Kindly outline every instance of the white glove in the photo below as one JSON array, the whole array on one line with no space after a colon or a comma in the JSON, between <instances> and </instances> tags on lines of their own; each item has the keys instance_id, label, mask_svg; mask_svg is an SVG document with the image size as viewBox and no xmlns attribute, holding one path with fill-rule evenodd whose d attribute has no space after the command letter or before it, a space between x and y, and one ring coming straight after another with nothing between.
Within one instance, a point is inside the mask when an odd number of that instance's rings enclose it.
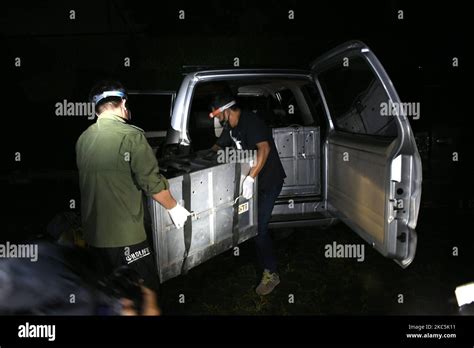
<instances>
[{"instance_id":1,"label":"white glove","mask_svg":"<svg viewBox=\"0 0 474 348\"><path fill-rule=\"evenodd\" d=\"M176 227L176 228L180 228L183 227L186 221L188 216L192 214L188 211L182 206L178 203L174 208L170 209L168 209L168 213L169 213L172 220Z\"/></svg>"},{"instance_id":2,"label":"white glove","mask_svg":"<svg viewBox=\"0 0 474 348\"><path fill-rule=\"evenodd\" d=\"M253 185L255 180L249 175L244 179L243 184L243 188L242 195L245 199L249 199L252 197L253 193Z\"/></svg>"}]
</instances>

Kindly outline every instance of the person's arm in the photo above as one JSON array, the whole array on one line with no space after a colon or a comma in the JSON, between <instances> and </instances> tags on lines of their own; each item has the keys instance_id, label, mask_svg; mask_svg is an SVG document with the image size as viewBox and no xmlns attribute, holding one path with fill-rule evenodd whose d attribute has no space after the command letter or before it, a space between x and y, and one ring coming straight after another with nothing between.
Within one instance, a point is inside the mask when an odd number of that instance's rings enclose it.
<instances>
[{"instance_id":1,"label":"person's arm","mask_svg":"<svg viewBox=\"0 0 474 348\"><path fill-rule=\"evenodd\" d=\"M264 166L268 158L271 149L268 141L263 141L256 144L257 150L257 152L256 165L251 168L249 174L252 178L256 178Z\"/></svg>"},{"instance_id":2,"label":"person's arm","mask_svg":"<svg viewBox=\"0 0 474 348\"><path fill-rule=\"evenodd\" d=\"M177 228L181 228L185 223L190 213L175 200L172 196L169 190L169 184L166 178L159 173L158 163L154 154L143 133L138 133L132 137L131 152L131 169L138 184L143 191L167 209L173 222Z\"/></svg>"},{"instance_id":3,"label":"person's arm","mask_svg":"<svg viewBox=\"0 0 474 348\"><path fill-rule=\"evenodd\" d=\"M231 146L232 142L230 135L230 130L228 127L224 127L222 133L215 143L211 148L214 152L216 152L226 147Z\"/></svg>"},{"instance_id":4,"label":"person's arm","mask_svg":"<svg viewBox=\"0 0 474 348\"><path fill-rule=\"evenodd\" d=\"M169 184L166 178L160 174L157 159L152 149L148 143L144 134L142 133L138 133L130 136L130 160L131 170L138 185L148 196L151 196L158 202L168 209L176 205L176 202L169 192Z\"/></svg>"},{"instance_id":5,"label":"person's arm","mask_svg":"<svg viewBox=\"0 0 474 348\"><path fill-rule=\"evenodd\" d=\"M252 149L252 147L256 148L257 152L257 156L255 165L251 168L248 175L253 179L258 176L258 175L263 168L268 158L271 148L270 142L271 140L271 131L262 119L257 116L255 116L251 125L247 129L247 143Z\"/></svg>"},{"instance_id":6,"label":"person's arm","mask_svg":"<svg viewBox=\"0 0 474 348\"><path fill-rule=\"evenodd\" d=\"M165 208L167 209L171 209L177 206L177 202L176 201L173 197L168 189L166 189L152 195L152 198L159 203Z\"/></svg>"},{"instance_id":7,"label":"person's arm","mask_svg":"<svg viewBox=\"0 0 474 348\"><path fill-rule=\"evenodd\" d=\"M242 185L242 196L247 199L250 199L253 195L254 185L255 179L263 168L268 158L270 151L271 151L269 135L271 131L261 119L256 116L254 117L252 125L247 128L247 142L250 148L255 147L257 150L257 154L256 163L250 170Z\"/></svg>"},{"instance_id":8,"label":"person's arm","mask_svg":"<svg viewBox=\"0 0 474 348\"><path fill-rule=\"evenodd\" d=\"M224 128L223 132L214 145L209 149L202 150L197 152L197 154L201 154L201 155L205 156L213 152L216 153L220 150L226 147L231 145L232 143L230 136L229 130L225 128Z\"/></svg>"}]
</instances>

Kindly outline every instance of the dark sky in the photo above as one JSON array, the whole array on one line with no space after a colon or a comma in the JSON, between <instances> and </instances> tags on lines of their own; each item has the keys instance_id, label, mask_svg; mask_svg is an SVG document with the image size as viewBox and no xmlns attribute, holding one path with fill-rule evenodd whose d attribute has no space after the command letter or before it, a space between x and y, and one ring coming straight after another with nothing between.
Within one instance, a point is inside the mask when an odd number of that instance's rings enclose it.
<instances>
[{"instance_id":1,"label":"dark sky","mask_svg":"<svg viewBox=\"0 0 474 348\"><path fill-rule=\"evenodd\" d=\"M464 118L462 103L469 98L462 82L467 73L467 44L473 41L468 38L469 14L460 0L442 3L393 1L329 1L325 2L305 1L220 1L194 2L172 1L168 2L132 1L47 1L25 4L20 1L10 2L0 12L1 53L0 69L3 85L4 127L14 138L2 139L1 154L7 158L15 151L22 151L28 160L20 165L5 161L6 170L33 168L74 168L74 143L78 136L92 122L85 119L60 119L54 115L54 104L64 99L84 101L92 84L103 77L115 77L131 89L178 89L184 65L231 66L234 57L240 57L241 67L292 67L307 68L310 62L323 52L347 40L358 39L368 44L383 63L403 100L422 101L425 114L430 114L414 127L422 128L434 123L445 122L447 112ZM451 61L453 56L459 57L461 67L452 70ZM124 57L131 57L131 67L123 67ZM21 57L22 68L14 67L15 57ZM179 10L184 10L185 20L178 19ZM290 10L294 11L294 20L287 19ZM403 21L397 18L399 9L403 11ZM70 19L70 10L75 11L75 19Z\"/></svg>"}]
</instances>

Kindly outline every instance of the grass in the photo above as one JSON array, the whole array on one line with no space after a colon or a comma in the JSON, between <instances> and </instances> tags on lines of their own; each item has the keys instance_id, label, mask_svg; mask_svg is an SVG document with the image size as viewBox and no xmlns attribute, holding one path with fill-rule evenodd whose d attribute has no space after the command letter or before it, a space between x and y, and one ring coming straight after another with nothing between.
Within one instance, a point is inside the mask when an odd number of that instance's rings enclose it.
<instances>
[{"instance_id":1,"label":"grass","mask_svg":"<svg viewBox=\"0 0 474 348\"><path fill-rule=\"evenodd\" d=\"M260 296L253 292L258 280L254 264L254 248L252 239L241 245L240 256L236 257L230 251L220 255L193 269L186 275L172 279L164 283L160 292L160 302L164 313L170 315L293 315L370 314L457 314L457 308L453 300L455 286L469 281L470 263L468 258L453 258L449 252L453 241L443 233L444 228L454 228L449 221L444 224L431 220L428 213L424 220L420 218L418 232L419 237L418 252L414 263L406 269L402 269L391 260L383 257L343 224L339 224L328 230L308 229L298 229L291 235L275 242L281 281L280 285L268 296ZM360 263L355 259L325 258L324 246L334 241L340 244L365 244L365 261ZM178 302L178 294L184 294L186 298L184 305ZM404 303L398 303L399 294L403 295ZM456 267L457 272L452 272L452 267ZM295 298L292 304L289 298Z\"/></svg>"}]
</instances>

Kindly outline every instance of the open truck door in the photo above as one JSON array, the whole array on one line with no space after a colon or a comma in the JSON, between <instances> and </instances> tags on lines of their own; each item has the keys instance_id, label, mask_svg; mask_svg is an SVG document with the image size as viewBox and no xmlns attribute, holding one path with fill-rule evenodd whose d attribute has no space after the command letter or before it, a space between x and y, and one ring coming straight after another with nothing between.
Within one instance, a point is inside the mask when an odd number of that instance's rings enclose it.
<instances>
[{"instance_id":1,"label":"open truck door","mask_svg":"<svg viewBox=\"0 0 474 348\"><path fill-rule=\"evenodd\" d=\"M313 78L322 97L329 124L328 134L324 144L325 172L326 186L325 193L328 210L351 228L386 257L392 259L405 269L414 259L417 243L416 226L420 204L422 175L421 160L408 119L407 110L411 111L407 104L402 104L392 83L381 64L372 51L364 43L353 41L337 47L313 62L311 67Z\"/></svg>"}]
</instances>

